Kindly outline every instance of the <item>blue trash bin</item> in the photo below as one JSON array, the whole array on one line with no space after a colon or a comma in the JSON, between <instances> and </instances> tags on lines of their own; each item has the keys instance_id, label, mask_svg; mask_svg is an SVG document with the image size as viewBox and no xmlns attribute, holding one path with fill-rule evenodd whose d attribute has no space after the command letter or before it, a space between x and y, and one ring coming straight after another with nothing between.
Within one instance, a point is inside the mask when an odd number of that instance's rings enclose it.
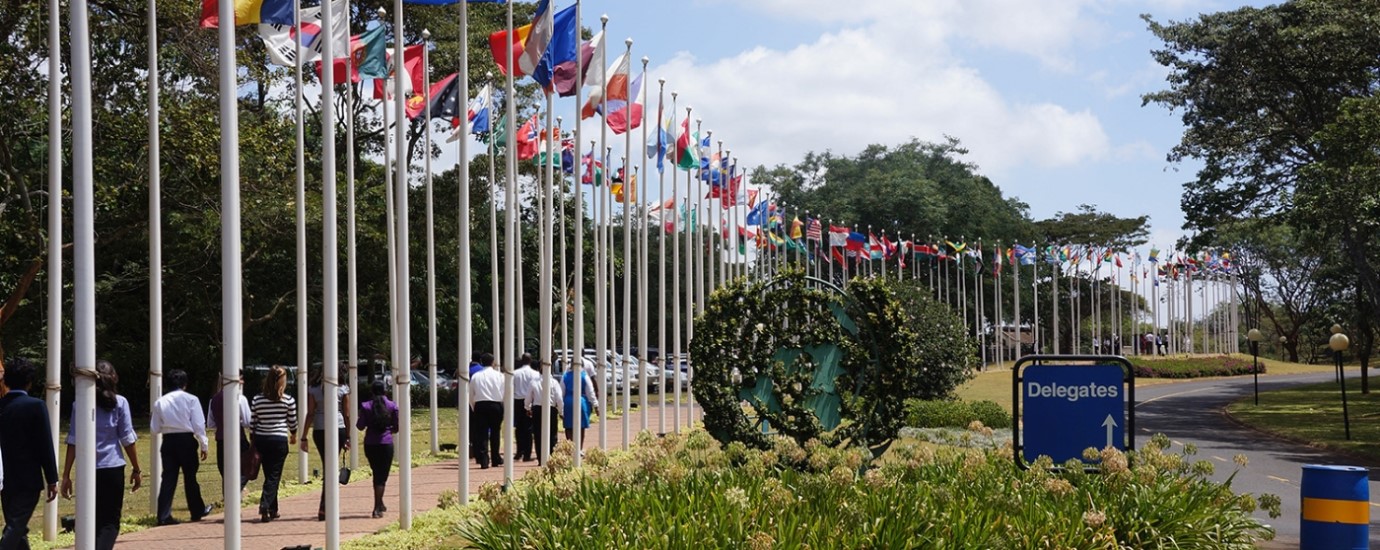
<instances>
[{"instance_id":1,"label":"blue trash bin","mask_svg":"<svg viewBox=\"0 0 1380 550\"><path fill-rule=\"evenodd\" d=\"M1304 465L1301 486L1300 550L1323 549L1369 549L1369 503L1368 468L1349 466Z\"/></svg>"}]
</instances>

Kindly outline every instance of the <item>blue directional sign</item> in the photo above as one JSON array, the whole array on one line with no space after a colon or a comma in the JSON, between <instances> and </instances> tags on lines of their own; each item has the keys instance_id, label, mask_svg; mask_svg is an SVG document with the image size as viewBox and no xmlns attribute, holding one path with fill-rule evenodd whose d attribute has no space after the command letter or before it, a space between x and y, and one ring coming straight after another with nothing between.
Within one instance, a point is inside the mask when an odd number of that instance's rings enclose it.
<instances>
[{"instance_id":1,"label":"blue directional sign","mask_svg":"<svg viewBox=\"0 0 1380 550\"><path fill-rule=\"evenodd\" d=\"M1020 389L1023 417L1023 455L1026 461L1034 461L1039 455L1048 455L1057 464L1072 458L1082 460L1083 451L1090 447L1101 449L1108 446L1125 450L1126 396L1123 368L1119 365L1033 365L1024 369Z\"/></svg>"}]
</instances>

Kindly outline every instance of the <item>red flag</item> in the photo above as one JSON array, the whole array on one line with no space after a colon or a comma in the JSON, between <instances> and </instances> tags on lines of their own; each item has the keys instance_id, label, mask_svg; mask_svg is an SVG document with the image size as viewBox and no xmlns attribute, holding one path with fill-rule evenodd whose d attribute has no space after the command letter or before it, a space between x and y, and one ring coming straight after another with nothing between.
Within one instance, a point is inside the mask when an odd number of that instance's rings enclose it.
<instances>
[{"instance_id":1,"label":"red flag","mask_svg":"<svg viewBox=\"0 0 1380 550\"><path fill-rule=\"evenodd\" d=\"M520 160L529 160L536 157L539 149L538 130L539 123L538 116L534 114L519 130L515 136L517 151L517 158Z\"/></svg>"}]
</instances>

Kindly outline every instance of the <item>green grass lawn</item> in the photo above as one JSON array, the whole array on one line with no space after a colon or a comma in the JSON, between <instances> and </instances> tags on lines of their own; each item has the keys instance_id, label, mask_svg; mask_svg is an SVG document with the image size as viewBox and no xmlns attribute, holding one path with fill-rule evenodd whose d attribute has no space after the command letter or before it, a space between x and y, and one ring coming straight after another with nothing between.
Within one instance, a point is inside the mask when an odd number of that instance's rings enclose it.
<instances>
[{"instance_id":1,"label":"green grass lawn","mask_svg":"<svg viewBox=\"0 0 1380 550\"><path fill-rule=\"evenodd\" d=\"M144 487L134 493L126 493L122 518L122 533L149 527L154 524L154 513L150 505L150 448L147 429L147 420L135 426L140 439L137 444L140 464L145 472ZM308 465L309 483L300 483L298 447L294 447L285 464L279 496L284 498L321 489L321 478L309 474L321 471L321 463L313 446L309 454ZM412 417L412 453L414 467L456 457L454 451L431 455L429 411L414 409ZM215 505L217 513L222 511L224 499L221 479L215 465L214 441L206 461L202 462L197 476L204 500ZM56 541L42 542L43 509L41 504L30 524L30 541L35 549L64 547L74 545L72 533L60 534ZM438 411L438 439L440 444L455 445L458 439L458 411L454 408L443 408ZM262 488L262 475L259 480L251 481L245 491L242 503L245 509L255 512ZM183 481L179 482L173 505L174 517L185 521L189 516L186 506ZM360 465L352 474L352 484L368 478L371 474L361 451L359 459ZM58 516L75 514L75 501L58 497ZM58 462L60 475L65 445L59 449ZM348 455L341 455L342 464L348 465ZM64 438L68 428L65 424L61 429Z\"/></svg>"},{"instance_id":2,"label":"green grass lawn","mask_svg":"<svg viewBox=\"0 0 1380 550\"><path fill-rule=\"evenodd\" d=\"M1231 416L1249 426L1290 439L1354 456L1363 465L1380 465L1380 397L1380 393L1373 391L1368 394L1360 394L1360 382L1355 367L1348 371L1347 394L1351 439L1346 439L1340 386L1333 382L1303 386L1277 391L1260 393L1260 405L1256 406L1251 396L1228 405L1227 411ZM1376 370L1372 372L1372 383L1380 383Z\"/></svg>"}]
</instances>

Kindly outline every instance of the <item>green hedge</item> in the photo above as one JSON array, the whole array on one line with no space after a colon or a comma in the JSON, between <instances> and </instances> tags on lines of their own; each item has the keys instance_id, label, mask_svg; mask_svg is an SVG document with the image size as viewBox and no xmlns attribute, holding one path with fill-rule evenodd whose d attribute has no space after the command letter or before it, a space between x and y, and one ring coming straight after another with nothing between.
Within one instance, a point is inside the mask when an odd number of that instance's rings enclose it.
<instances>
[{"instance_id":1,"label":"green hedge","mask_svg":"<svg viewBox=\"0 0 1380 550\"><path fill-rule=\"evenodd\" d=\"M1011 414L1005 410L997 403L986 400L976 401L908 399L905 403L905 417L907 426L915 428L965 428L975 421L979 421L985 426L998 429L1011 428Z\"/></svg>"},{"instance_id":2,"label":"green hedge","mask_svg":"<svg viewBox=\"0 0 1380 550\"><path fill-rule=\"evenodd\" d=\"M1251 374L1253 365L1250 359L1222 355L1222 356L1171 358L1140 361L1134 365L1137 378L1169 378L1176 379L1240 375ZM1262 363L1258 365L1260 374L1265 372L1265 365Z\"/></svg>"}]
</instances>

